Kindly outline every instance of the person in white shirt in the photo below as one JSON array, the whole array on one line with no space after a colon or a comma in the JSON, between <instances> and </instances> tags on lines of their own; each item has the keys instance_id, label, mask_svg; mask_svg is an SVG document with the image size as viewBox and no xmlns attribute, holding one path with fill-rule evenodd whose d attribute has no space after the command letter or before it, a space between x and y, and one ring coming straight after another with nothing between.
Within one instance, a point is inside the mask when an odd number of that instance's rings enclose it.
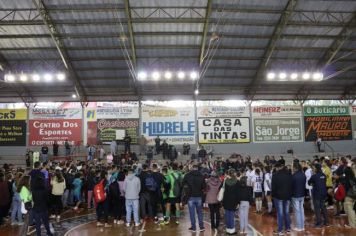
<instances>
[{"instance_id":1,"label":"person in white shirt","mask_svg":"<svg viewBox=\"0 0 356 236\"><path fill-rule=\"evenodd\" d=\"M304 167L307 168L305 172L306 180L306 188L308 192L308 194L310 198L310 202L312 211L314 211L314 208L312 196L312 188L314 188L310 185L308 183L309 180L313 174L313 172L310 166L309 162L305 162Z\"/></svg>"},{"instance_id":2,"label":"person in white shirt","mask_svg":"<svg viewBox=\"0 0 356 236\"><path fill-rule=\"evenodd\" d=\"M113 140L110 144L110 151L114 157L117 153L117 144L115 140Z\"/></svg>"},{"instance_id":3,"label":"person in white shirt","mask_svg":"<svg viewBox=\"0 0 356 236\"><path fill-rule=\"evenodd\" d=\"M268 209L268 213L271 214L272 210L272 199L271 195L272 177L271 170L269 166L266 166L265 169L264 177L264 181L263 185L264 187L264 191L266 198Z\"/></svg>"},{"instance_id":4,"label":"person in white shirt","mask_svg":"<svg viewBox=\"0 0 356 236\"><path fill-rule=\"evenodd\" d=\"M258 167L256 170L255 168L255 173L253 177L252 178L252 182L255 199L256 207L256 211L257 213L261 213L262 211L262 182L263 182L262 178L262 174L260 169Z\"/></svg>"}]
</instances>

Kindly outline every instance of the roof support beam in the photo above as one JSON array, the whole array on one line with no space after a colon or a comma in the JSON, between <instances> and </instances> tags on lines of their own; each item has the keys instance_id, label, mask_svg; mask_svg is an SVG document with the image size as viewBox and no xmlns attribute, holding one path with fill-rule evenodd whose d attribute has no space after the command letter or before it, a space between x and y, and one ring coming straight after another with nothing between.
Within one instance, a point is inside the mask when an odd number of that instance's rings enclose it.
<instances>
[{"instance_id":1,"label":"roof support beam","mask_svg":"<svg viewBox=\"0 0 356 236\"><path fill-rule=\"evenodd\" d=\"M62 61L64 65L68 71L70 79L72 79L74 83L74 88L77 95L81 102L86 102L87 98L84 90L81 84L80 83L79 78L70 61L66 50L63 42L60 38L59 36L59 32L56 27L43 1L44 0L32 0L41 16L44 23L47 27L50 33L52 39L56 47Z\"/></svg>"},{"instance_id":2,"label":"roof support beam","mask_svg":"<svg viewBox=\"0 0 356 236\"><path fill-rule=\"evenodd\" d=\"M334 59L337 54L341 49L343 45L350 37L352 33L355 29L353 26L356 22L356 11L352 16L350 20L343 28L337 37L337 38L330 47L327 51L324 56L319 62L319 66L326 68L329 64L333 62Z\"/></svg>"},{"instance_id":3,"label":"roof support beam","mask_svg":"<svg viewBox=\"0 0 356 236\"><path fill-rule=\"evenodd\" d=\"M199 64L200 68L202 66L204 61L204 57L206 42L207 37L209 29L209 19L211 14L212 4L212 0L208 0L206 10L205 20L204 22L203 35L201 40L200 55L199 60Z\"/></svg>"},{"instance_id":4,"label":"roof support beam","mask_svg":"<svg viewBox=\"0 0 356 236\"><path fill-rule=\"evenodd\" d=\"M131 47L132 55L132 60L135 68L136 66L136 52L134 36L132 22L131 12L129 0L124 0L125 6L125 12L127 17L127 21L129 34Z\"/></svg>"},{"instance_id":5,"label":"roof support beam","mask_svg":"<svg viewBox=\"0 0 356 236\"><path fill-rule=\"evenodd\" d=\"M271 58L276 46L277 41L279 40L285 27L297 4L297 0L289 0L280 18L278 23L275 28L266 50L265 51L264 55L259 67L253 80L250 85L250 88L246 94L249 100L253 100L254 95L256 92L256 88L258 84L258 83L264 76L265 71L269 64Z\"/></svg>"},{"instance_id":6,"label":"roof support beam","mask_svg":"<svg viewBox=\"0 0 356 236\"><path fill-rule=\"evenodd\" d=\"M30 91L23 85L20 85L22 86L18 89L15 89L16 92L21 99L22 101L25 105L27 107L30 105L28 104L35 102L35 100ZM0 76L4 76L7 71L11 71L11 67L9 63L3 55L4 54L0 53L0 72L1 70ZM12 85L8 83L3 83L10 87L14 87ZM0 81L2 81L1 78Z\"/></svg>"}]
</instances>

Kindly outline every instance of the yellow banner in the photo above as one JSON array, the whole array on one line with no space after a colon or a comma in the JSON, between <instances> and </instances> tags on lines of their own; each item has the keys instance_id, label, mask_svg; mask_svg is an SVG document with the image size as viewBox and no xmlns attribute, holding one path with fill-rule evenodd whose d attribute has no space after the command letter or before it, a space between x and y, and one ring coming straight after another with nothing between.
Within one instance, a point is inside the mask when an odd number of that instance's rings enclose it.
<instances>
[{"instance_id":1,"label":"yellow banner","mask_svg":"<svg viewBox=\"0 0 356 236\"><path fill-rule=\"evenodd\" d=\"M27 109L0 109L0 120L26 120L27 118Z\"/></svg>"}]
</instances>

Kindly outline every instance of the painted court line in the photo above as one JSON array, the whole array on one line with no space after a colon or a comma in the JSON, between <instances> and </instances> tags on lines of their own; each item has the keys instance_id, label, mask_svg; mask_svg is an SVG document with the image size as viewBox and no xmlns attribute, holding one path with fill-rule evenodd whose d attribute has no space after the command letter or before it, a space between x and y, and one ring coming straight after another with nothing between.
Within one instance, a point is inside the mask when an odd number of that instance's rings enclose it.
<instances>
[{"instance_id":1,"label":"painted court line","mask_svg":"<svg viewBox=\"0 0 356 236\"><path fill-rule=\"evenodd\" d=\"M69 233L78 228L82 226L90 224L94 222L96 222L96 220L92 220L94 221L90 221L86 223L78 225L74 227L65 233L64 236L68 236Z\"/></svg>"}]
</instances>

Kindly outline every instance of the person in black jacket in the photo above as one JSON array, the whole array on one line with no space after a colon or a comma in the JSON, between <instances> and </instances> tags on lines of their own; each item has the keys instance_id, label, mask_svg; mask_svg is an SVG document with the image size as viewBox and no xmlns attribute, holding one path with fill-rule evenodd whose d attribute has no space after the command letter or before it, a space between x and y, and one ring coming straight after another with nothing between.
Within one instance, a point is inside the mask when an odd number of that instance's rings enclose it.
<instances>
[{"instance_id":1,"label":"person in black jacket","mask_svg":"<svg viewBox=\"0 0 356 236\"><path fill-rule=\"evenodd\" d=\"M289 214L289 210L290 202L292 195L292 175L279 160L275 166L277 170L272 177L272 196L277 212L277 219L278 227L277 231L272 232L275 234L283 235L283 225L284 229L287 233L291 231L291 222Z\"/></svg>"},{"instance_id":2,"label":"person in black jacket","mask_svg":"<svg viewBox=\"0 0 356 236\"><path fill-rule=\"evenodd\" d=\"M240 230L240 235L241 235L247 232L248 222L248 216L250 203L253 201L253 191L252 187L248 186L247 185L247 178L248 177L244 176L240 178L240 186L238 186L237 191L237 197L239 201L240 206L239 207Z\"/></svg>"},{"instance_id":3,"label":"person in black jacket","mask_svg":"<svg viewBox=\"0 0 356 236\"><path fill-rule=\"evenodd\" d=\"M235 213L239 200L236 196L237 196L238 188L240 184L237 179L236 176L236 171L233 169L229 169L226 174L226 178L223 185L224 191L223 199L222 203L225 213L225 218L226 232L229 236L230 235L236 234L235 223Z\"/></svg>"},{"instance_id":4,"label":"person in black jacket","mask_svg":"<svg viewBox=\"0 0 356 236\"><path fill-rule=\"evenodd\" d=\"M41 236L41 224L44 224L48 236L52 236L53 235L50 229L49 222L48 210L49 202L49 193L45 186L45 179L37 176L33 182L32 196L33 198L33 214L35 221L36 232L37 236Z\"/></svg>"},{"instance_id":5,"label":"person in black jacket","mask_svg":"<svg viewBox=\"0 0 356 236\"><path fill-rule=\"evenodd\" d=\"M321 165L318 163L313 166L314 168L314 173L308 182L308 184L312 186L313 187L312 191L314 208L316 219L315 227L317 228L321 228L322 227L321 220L321 214L323 215L324 225L324 226L328 226L328 221L327 212L325 204L326 196L327 198L326 177L322 172Z\"/></svg>"},{"instance_id":6,"label":"person in black jacket","mask_svg":"<svg viewBox=\"0 0 356 236\"><path fill-rule=\"evenodd\" d=\"M304 173L300 164L296 162L293 166L294 173L292 179L293 177L292 194L292 203L295 214L296 222L296 228L292 230L299 231L304 231L304 205L303 207L304 201L305 191L306 181L306 177Z\"/></svg>"},{"instance_id":7,"label":"person in black jacket","mask_svg":"<svg viewBox=\"0 0 356 236\"><path fill-rule=\"evenodd\" d=\"M195 211L197 212L199 224L200 232L202 232L205 230L203 222L203 211L202 207L203 201L202 202L203 192L206 186L205 180L202 174L198 171L198 167L197 165L193 165L192 170L184 176L183 182L183 186L187 185L189 189L190 194L189 192L188 204L191 224L191 228L189 228L190 231L195 232L196 228Z\"/></svg>"}]
</instances>

